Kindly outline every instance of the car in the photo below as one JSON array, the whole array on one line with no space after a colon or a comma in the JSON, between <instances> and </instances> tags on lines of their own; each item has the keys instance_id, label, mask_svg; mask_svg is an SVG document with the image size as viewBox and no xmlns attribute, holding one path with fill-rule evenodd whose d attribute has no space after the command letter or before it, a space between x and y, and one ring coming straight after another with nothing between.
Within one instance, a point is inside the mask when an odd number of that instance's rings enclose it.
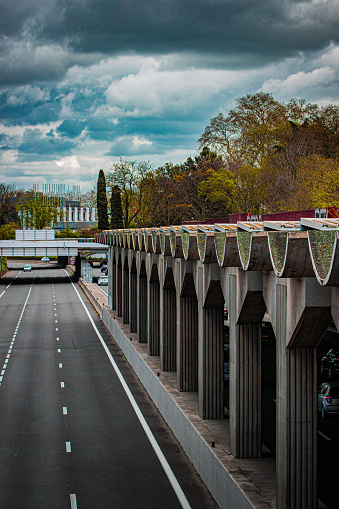
<instances>
[{"instance_id":1,"label":"car","mask_svg":"<svg viewBox=\"0 0 339 509\"><path fill-rule=\"evenodd\" d=\"M339 374L339 349L334 349L332 348L322 357L321 362L320 370L321 374L325 374L327 373L329 378L331 378Z\"/></svg>"},{"instance_id":2,"label":"car","mask_svg":"<svg viewBox=\"0 0 339 509\"><path fill-rule=\"evenodd\" d=\"M105 265L102 265L101 268L101 272L105 272L107 268L107 267L106 263Z\"/></svg>"},{"instance_id":3,"label":"car","mask_svg":"<svg viewBox=\"0 0 339 509\"><path fill-rule=\"evenodd\" d=\"M100 276L98 280L98 285L108 285L108 276Z\"/></svg>"},{"instance_id":4,"label":"car","mask_svg":"<svg viewBox=\"0 0 339 509\"><path fill-rule=\"evenodd\" d=\"M321 414L322 418L326 418L330 415L339 414L339 381L335 381L331 382L329 381L321 384L318 389L318 398L317 409Z\"/></svg>"},{"instance_id":5,"label":"car","mask_svg":"<svg viewBox=\"0 0 339 509\"><path fill-rule=\"evenodd\" d=\"M29 264L25 264L24 267L24 272L28 272L32 271L32 266Z\"/></svg>"},{"instance_id":6,"label":"car","mask_svg":"<svg viewBox=\"0 0 339 509\"><path fill-rule=\"evenodd\" d=\"M50 261L49 257L45 256L41 258L41 261L44 262L49 262Z\"/></svg>"}]
</instances>

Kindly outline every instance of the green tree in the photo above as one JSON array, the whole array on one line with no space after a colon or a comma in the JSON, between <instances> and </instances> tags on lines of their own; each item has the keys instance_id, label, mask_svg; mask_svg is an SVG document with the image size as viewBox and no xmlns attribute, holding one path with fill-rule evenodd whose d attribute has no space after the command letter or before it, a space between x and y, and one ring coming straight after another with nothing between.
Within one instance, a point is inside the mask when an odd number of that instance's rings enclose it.
<instances>
[{"instance_id":1,"label":"green tree","mask_svg":"<svg viewBox=\"0 0 339 509\"><path fill-rule=\"evenodd\" d=\"M33 229L43 229L47 227L51 227L57 224L61 214L59 197L50 197L30 190L25 196L21 198L17 209L20 216L20 220L23 227Z\"/></svg>"},{"instance_id":2,"label":"green tree","mask_svg":"<svg viewBox=\"0 0 339 509\"><path fill-rule=\"evenodd\" d=\"M8 223L0 226L0 239L3 240L8 240L15 239L15 230L20 228L19 227L17 223Z\"/></svg>"},{"instance_id":3,"label":"green tree","mask_svg":"<svg viewBox=\"0 0 339 509\"><path fill-rule=\"evenodd\" d=\"M115 185L112 189L110 204L111 202L111 229L119 229L123 228L123 214L121 202L121 194L119 186Z\"/></svg>"},{"instance_id":4,"label":"green tree","mask_svg":"<svg viewBox=\"0 0 339 509\"><path fill-rule=\"evenodd\" d=\"M98 175L97 190L97 200L98 222L98 228L101 230L107 230L109 227L107 207L106 181L104 172L101 168Z\"/></svg>"}]
</instances>

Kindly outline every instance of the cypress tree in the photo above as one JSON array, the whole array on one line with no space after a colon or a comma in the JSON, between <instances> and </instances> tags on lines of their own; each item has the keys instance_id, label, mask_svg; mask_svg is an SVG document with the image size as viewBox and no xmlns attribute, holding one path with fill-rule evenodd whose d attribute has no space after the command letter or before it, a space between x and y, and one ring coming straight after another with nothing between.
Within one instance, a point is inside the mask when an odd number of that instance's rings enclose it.
<instances>
[{"instance_id":1,"label":"cypress tree","mask_svg":"<svg viewBox=\"0 0 339 509\"><path fill-rule=\"evenodd\" d=\"M107 207L106 184L104 170L100 169L98 177L97 188L97 200L98 222L98 228L101 230L107 230L109 227Z\"/></svg>"},{"instance_id":2,"label":"cypress tree","mask_svg":"<svg viewBox=\"0 0 339 509\"><path fill-rule=\"evenodd\" d=\"M115 185L112 189L111 200L111 228L114 229L118 229L123 228L123 214L121 200L121 194L119 186Z\"/></svg>"}]
</instances>

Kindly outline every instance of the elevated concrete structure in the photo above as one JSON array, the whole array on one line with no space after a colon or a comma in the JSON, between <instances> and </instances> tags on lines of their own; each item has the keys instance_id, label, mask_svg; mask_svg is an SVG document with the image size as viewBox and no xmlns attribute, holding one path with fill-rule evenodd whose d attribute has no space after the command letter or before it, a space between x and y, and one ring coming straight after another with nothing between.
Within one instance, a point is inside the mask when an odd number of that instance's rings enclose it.
<instances>
[{"instance_id":1,"label":"elevated concrete structure","mask_svg":"<svg viewBox=\"0 0 339 509\"><path fill-rule=\"evenodd\" d=\"M109 307L121 320L126 337L133 333L140 344L146 344L149 358L159 359L159 366L165 372L172 372L179 392L197 395L198 414L201 419L221 422L224 416L223 379L223 309L225 304L229 311L230 372L229 389L229 449L234 458L260 459L262 452L261 421L261 322L267 309L276 335L277 385L276 499L253 503L252 507L303 508L318 508L316 443L317 423L316 400L316 348L331 319L339 326L338 297L339 275L338 237L339 220L308 220L293 223L249 222L232 225L215 225L213 230L205 225L102 232L96 240L109 247ZM229 508L251 506L251 488L238 482L230 469L228 483L237 485L227 493L211 480L210 489L220 506ZM123 345L124 334L107 309L106 321ZM201 460L191 450L191 457L204 479L208 477ZM179 440L186 440L183 424L175 429Z\"/></svg>"}]
</instances>

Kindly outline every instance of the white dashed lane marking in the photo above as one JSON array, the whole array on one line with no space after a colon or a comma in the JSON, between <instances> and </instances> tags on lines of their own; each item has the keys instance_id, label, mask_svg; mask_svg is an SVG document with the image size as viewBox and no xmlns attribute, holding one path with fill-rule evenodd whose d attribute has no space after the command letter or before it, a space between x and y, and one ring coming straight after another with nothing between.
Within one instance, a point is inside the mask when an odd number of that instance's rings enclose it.
<instances>
[{"instance_id":1,"label":"white dashed lane marking","mask_svg":"<svg viewBox=\"0 0 339 509\"><path fill-rule=\"evenodd\" d=\"M33 281L32 283L28 293L26 300L16 327L6 357L1 373L0 378L0 386L1 386L5 372L6 369L11 355L14 343L15 340L21 323L22 318L26 308L28 300L30 296L33 284Z\"/></svg>"},{"instance_id":2,"label":"white dashed lane marking","mask_svg":"<svg viewBox=\"0 0 339 509\"><path fill-rule=\"evenodd\" d=\"M74 494L70 494L70 497L71 509L77 509L77 504L76 495Z\"/></svg>"},{"instance_id":3,"label":"white dashed lane marking","mask_svg":"<svg viewBox=\"0 0 339 509\"><path fill-rule=\"evenodd\" d=\"M71 442L66 442L66 453L70 453L71 451Z\"/></svg>"}]
</instances>

